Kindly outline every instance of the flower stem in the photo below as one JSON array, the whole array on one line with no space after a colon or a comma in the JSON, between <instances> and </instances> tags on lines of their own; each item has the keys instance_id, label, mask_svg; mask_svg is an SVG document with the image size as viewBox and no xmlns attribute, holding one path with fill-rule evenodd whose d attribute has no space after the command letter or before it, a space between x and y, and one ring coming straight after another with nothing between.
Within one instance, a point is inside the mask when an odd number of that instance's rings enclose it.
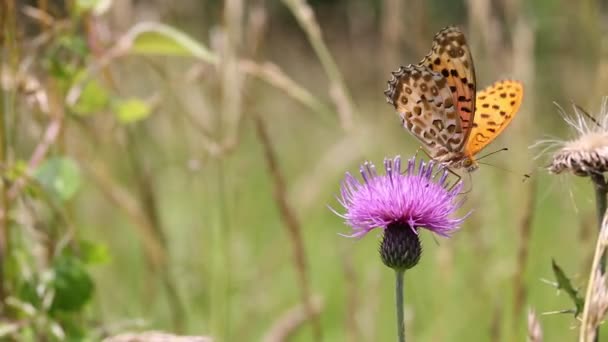
<instances>
[{"instance_id":1,"label":"flower stem","mask_svg":"<svg viewBox=\"0 0 608 342\"><path fill-rule=\"evenodd\" d=\"M608 186L604 177L602 173L591 173L590 177L594 185L595 194L596 200L596 208L598 220L598 233L602 228L603 219L606 211L607 205L607 200ZM606 255L605 250L601 256L598 267L600 274L604 274L606 269ZM597 327L594 341L599 341L599 326ZM590 299L585 298L586 301ZM592 272L596 272L593 269ZM598 237L599 240L599 234Z\"/></svg>"},{"instance_id":2,"label":"flower stem","mask_svg":"<svg viewBox=\"0 0 608 342\"><path fill-rule=\"evenodd\" d=\"M594 173L590 176L593 182L595 191L596 201L596 206L598 221L598 231L601 229L604 216L607 206L607 200L608 186L604 177L602 174L596 174ZM602 274L606 273L605 272L606 266L606 255L605 252L602 256L599 267Z\"/></svg>"},{"instance_id":3,"label":"flower stem","mask_svg":"<svg viewBox=\"0 0 608 342\"><path fill-rule=\"evenodd\" d=\"M396 302L397 324L397 328L398 342L405 342L405 332L404 309L404 295L403 286L404 274L404 270L395 270L396 281L395 286Z\"/></svg>"}]
</instances>

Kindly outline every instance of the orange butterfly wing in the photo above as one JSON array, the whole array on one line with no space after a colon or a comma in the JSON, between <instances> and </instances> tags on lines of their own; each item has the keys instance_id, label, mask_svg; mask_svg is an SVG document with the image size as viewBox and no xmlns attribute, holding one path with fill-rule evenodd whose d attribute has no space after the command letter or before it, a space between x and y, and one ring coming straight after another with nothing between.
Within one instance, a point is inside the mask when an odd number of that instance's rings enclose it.
<instances>
[{"instance_id":1,"label":"orange butterfly wing","mask_svg":"<svg viewBox=\"0 0 608 342\"><path fill-rule=\"evenodd\" d=\"M511 80L505 80L497 82L481 91L477 93L476 98L477 107L476 108L472 130L465 147L464 154L467 156L472 157L489 144L508 126L517 113L523 99L523 83Z\"/></svg>"},{"instance_id":2,"label":"orange butterfly wing","mask_svg":"<svg viewBox=\"0 0 608 342\"><path fill-rule=\"evenodd\" d=\"M434 36L431 52L420 62L420 65L425 66L445 77L452 93L453 101L460 116L462 129L465 133L465 142L470 134L471 128L475 113L475 102L476 82L474 66L472 56L463 33L459 28L451 26L443 29Z\"/></svg>"}]
</instances>

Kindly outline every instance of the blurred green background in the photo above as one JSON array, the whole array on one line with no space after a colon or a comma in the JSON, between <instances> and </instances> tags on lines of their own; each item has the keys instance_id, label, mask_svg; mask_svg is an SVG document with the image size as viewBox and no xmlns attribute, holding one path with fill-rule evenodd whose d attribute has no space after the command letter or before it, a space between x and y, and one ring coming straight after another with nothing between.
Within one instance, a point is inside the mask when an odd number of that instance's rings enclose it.
<instances>
[{"instance_id":1,"label":"blurred green background","mask_svg":"<svg viewBox=\"0 0 608 342\"><path fill-rule=\"evenodd\" d=\"M340 237L350 231L326 206L338 207L339 182L346 171L356 173L365 159L380 165L384 157L411 156L419 146L382 95L392 70L420 60L430 49L433 34L448 25L459 25L465 32L475 60L478 90L503 77L521 80L525 86L524 103L513 123L486 151L510 148L492 157L475 174L463 176L468 200L461 213L474 212L453 239L436 239L423 231L424 254L419 265L405 274L407 336L415 341L524 341L529 307L541 313L573 308L571 300L542 279L554 282L551 259L560 264L576 286L584 289L593 254L596 226L591 182L571 176L551 176L546 173L547 156L528 146L548 137L572 138L553 101L570 110L571 101L596 114L608 88L608 2L600 0L566 1L477 0L461 1L420 0L148 1L122 0L23 1L5 0L0 17L2 28L2 117L0 157L4 178L0 226L2 234L3 335L17 340L46 339L96 340L125 331L156 330L213 337L217 341L271 341L270 334L287 328L290 341L315 341L315 323L326 341L394 341L393 273L379 261L379 231L359 240ZM539 315L546 341L574 340L579 324L572 314ZM300 322L303 288L320 308L319 318ZM295 254L303 258L305 265L297 266Z\"/></svg>"}]
</instances>

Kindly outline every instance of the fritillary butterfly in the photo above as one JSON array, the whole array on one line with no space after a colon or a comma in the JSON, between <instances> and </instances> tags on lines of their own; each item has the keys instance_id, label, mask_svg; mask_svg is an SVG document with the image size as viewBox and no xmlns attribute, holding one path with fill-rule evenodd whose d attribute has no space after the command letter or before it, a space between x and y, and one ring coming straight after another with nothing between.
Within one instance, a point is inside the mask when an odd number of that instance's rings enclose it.
<instances>
[{"instance_id":1,"label":"fritillary butterfly","mask_svg":"<svg viewBox=\"0 0 608 342\"><path fill-rule=\"evenodd\" d=\"M523 86L521 82L510 80L499 81L483 90L476 93L476 83L473 61L463 33L457 27L448 27L435 34L431 51L418 65L409 65L393 72L386 91L387 101L393 105L401 117L404 125L426 148L433 159L455 168L465 167L470 173L479 167L474 156L489 144L505 129L515 116L522 102L523 96Z\"/></svg>"}]
</instances>

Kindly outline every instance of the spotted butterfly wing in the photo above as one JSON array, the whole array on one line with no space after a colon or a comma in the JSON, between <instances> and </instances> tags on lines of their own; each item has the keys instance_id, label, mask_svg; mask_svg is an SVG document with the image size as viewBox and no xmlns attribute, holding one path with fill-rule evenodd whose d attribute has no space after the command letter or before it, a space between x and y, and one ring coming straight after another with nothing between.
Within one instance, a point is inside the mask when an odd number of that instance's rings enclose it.
<instances>
[{"instance_id":1,"label":"spotted butterfly wing","mask_svg":"<svg viewBox=\"0 0 608 342\"><path fill-rule=\"evenodd\" d=\"M465 140L465 133L462 128L460 119L457 112L449 86L445 78L423 66L415 65L408 65L392 73L392 77L389 83L389 89L385 92L388 102L394 105L402 119L404 127L408 129L416 138L422 142L434 159L438 159L460 149Z\"/></svg>"},{"instance_id":2,"label":"spotted butterfly wing","mask_svg":"<svg viewBox=\"0 0 608 342\"><path fill-rule=\"evenodd\" d=\"M466 167L470 172L476 168L474 155L495 139L506 127L515 116L523 98L523 87L520 82L512 81L498 82L476 94L476 84L473 60L463 33L457 27L446 27L435 35L431 51L417 66L402 67L394 73L385 92L388 102L394 105L401 117L406 128L423 143L432 158L455 167Z\"/></svg>"},{"instance_id":3,"label":"spotted butterfly wing","mask_svg":"<svg viewBox=\"0 0 608 342\"><path fill-rule=\"evenodd\" d=\"M436 34L433 40L431 51L423 59L419 64L427 67L433 71L440 73L446 80L452 94L453 100L461 120L461 125L465 133L465 141L468 137L475 114L475 102L476 82L474 66L472 56L463 33L459 28L452 26L443 29Z\"/></svg>"},{"instance_id":4,"label":"spotted butterfly wing","mask_svg":"<svg viewBox=\"0 0 608 342\"><path fill-rule=\"evenodd\" d=\"M497 82L481 91L477 93L476 98L477 107L472 129L471 133L465 147L464 152L466 156L472 157L494 140L509 124L515 116L523 100L523 83L511 80L505 80Z\"/></svg>"}]
</instances>

